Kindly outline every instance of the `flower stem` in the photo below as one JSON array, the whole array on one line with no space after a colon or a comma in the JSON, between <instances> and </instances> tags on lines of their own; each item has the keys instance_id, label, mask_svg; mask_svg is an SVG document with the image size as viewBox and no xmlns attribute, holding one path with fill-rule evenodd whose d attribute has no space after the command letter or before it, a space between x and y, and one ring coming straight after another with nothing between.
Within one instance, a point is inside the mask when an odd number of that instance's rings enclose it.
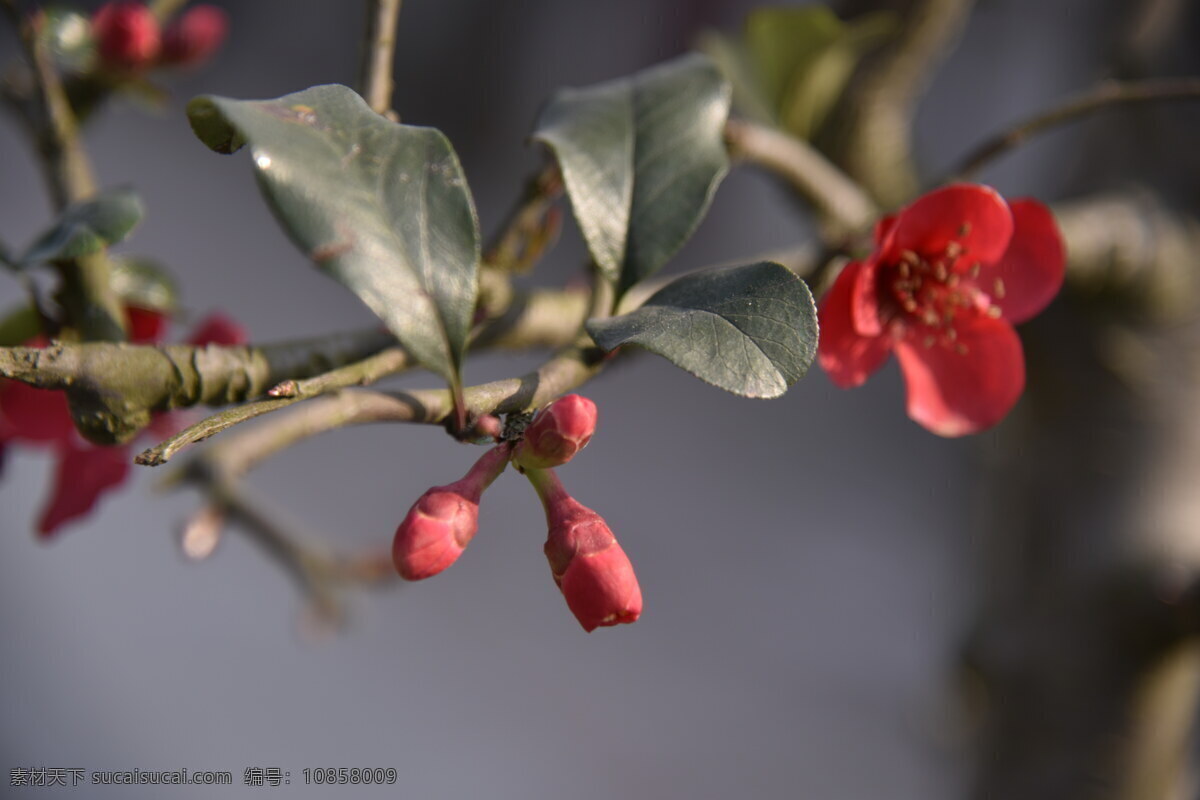
<instances>
[{"instance_id":1,"label":"flower stem","mask_svg":"<svg viewBox=\"0 0 1200 800\"><path fill-rule=\"evenodd\" d=\"M569 498L568 494L553 469L526 469L525 474L537 493L549 517L552 507Z\"/></svg>"}]
</instances>

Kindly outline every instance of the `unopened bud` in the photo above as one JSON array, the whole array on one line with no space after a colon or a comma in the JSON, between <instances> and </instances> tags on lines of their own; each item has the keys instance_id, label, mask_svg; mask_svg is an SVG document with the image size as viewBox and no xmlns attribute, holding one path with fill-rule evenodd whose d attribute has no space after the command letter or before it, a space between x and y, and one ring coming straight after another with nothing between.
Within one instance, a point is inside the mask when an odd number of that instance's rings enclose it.
<instances>
[{"instance_id":1,"label":"unopened bud","mask_svg":"<svg viewBox=\"0 0 1200 800\"><path fill-rule=\"evenodd\" d=\"M517 443L514 453L514 460L524 469L545 469L565 464L587 445L595 431L598 411L594 402L577 394L570 394L557 399L542 410L525 431L523 439Z\"/></svg>"},{"instance_id":2,"label":"unopened bud","mask_svg":"<svg viewBox=\"0 0 1200 800\"><path fill-rule=\"evenodd\" d=\"M598 627L636 622L643 607L642 595L632 564L603 518L593 510L582 505L568 495L551 471L532 470L527 473L543 500L549 527L549 534L544 549L554 577L571 611L585 630L590 633Z\"/></svg>"},{"instance_id":3,"label":"unopened bud","mask_svg":"<svg viewBox=\"0 0 1200 800\"><path fill-rule=\"evenodd\" d=\"M481 457L463 479L449 485L434 487L425 492L412 507L396 531L392 551L393 562L399 574L407 580L420 580L438 574L457 560L476 533L478 525L479 502L483 492L506 467L510 454L509 445L499 445Z\"/></svg>"},{"instance_id":4,"label":"unopened bud","mask_svg":"<svg viewBox=\"0 0 1200 800\"><path fill-rule=\"evenodd\" d=\"M162 58L164 63L182 66L194 66L204 63L219 49L227 35L229 26L228 16L223 9L210 5L198 5L188 10L176 21L167 27L163 35Z\"/></svg>"},{"instance_id":5,"label":"unopened bud","mask_svg":"<svg viewBox=\"0 0 1200 800\"><path fill-rule=\"evenodd\" d=\"M112 69L134 71L147 67L157 60L161 46L161 35L158 21L151 10L140 2L110 2L101 7L92 18L92 32L98 55L103 65Z\"/></svg>"}]
</instances>

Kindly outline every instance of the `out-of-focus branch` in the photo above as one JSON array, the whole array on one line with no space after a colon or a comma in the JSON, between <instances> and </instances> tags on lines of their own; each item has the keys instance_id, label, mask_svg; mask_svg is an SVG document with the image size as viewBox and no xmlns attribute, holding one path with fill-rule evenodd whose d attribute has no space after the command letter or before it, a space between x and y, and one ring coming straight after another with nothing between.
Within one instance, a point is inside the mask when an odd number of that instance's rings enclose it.
<instances>
[{"instance_id":1,"label":"out-of-focus branch","mask_svg":"<svg viewBox=\"0 0 1200 800\"><path fill-rule=\"evenodd\" d=\"M883 207L899 207L916 193L918 185L912 154L912 124L917 104L936 67L957 42L973 6L973 0L915 0L906 16L897 38L864 66L844 100L840 130L845 133L837 157L848 174L861 184Z\"/></svg>"},{"instance_id":2,"label":"out-of-focus branch","mask_svg":"<svg viewBox=\"0 0 1200 800\"><path fill-rule=\"evenodd\" d=\"M1196 220L1171 212L1152 196L1144 193L1113 193L1055 205L1054 212L1068 247L1068 281L1075 290L1104 304L1113 314L1113 319L1172 321L1195 311L1194 298L1200 296L1200 270L1195 270L1193 255L1200 247L1200 225Z\"/></svg>"},{"instance_id":3,"label":"out-of-focus branch","mask_svg":"<svg viewBox=\"0 0 1200 800\"><path fill-rule=\"evenodd\" d=\"M402 0L367 0L367 24L362 57L360 83L362 87L362 95L370 107L379 114L396 118L391 108L393 88L393 70L397 23L402 4Z\"/></svg>"},{"instance_id":4,"label":"out-of-focus branch","mask_svg":"<svg viewBox=\"0 0 1200 800\"><path fill-rule=\"evenodd\" d=\"M872 224L878 213L875 204L860 186L809 144L778 130L744 120L731 120L726 124L725 135L731 155L775 173L813 204L835 236L862 231Z\"/></svg>"},{"instance_id":5,"label":"out-of-focus branch","mask_svg":"<svg viewBox=\"0 0 1200 800\"><path fill-rule=\"evenodd\" d=\"M529 180L521 197L485 251L483 261L494 269L506 272L527 272L556 239L561 223L561 214L556 211L555 204L563 192L562 176L557 164L550 163Z\"/></svg>"},{"instance_id":6,"label":"out-of-focus branch","mask_svg":"<svg viewBox=\"0 0 1200 800\"><path fill-rule=\"evenodd\" d=\"M1109 197L1079 201L1055 210L1068 241L1070 290L1022 331L1028 362L1028 386L1019 407L982 451L990 464L992 494L981 539L978 615L969 651L985 695L971 798L1020 797L1029 800L1157 800L1194 796L1194 717L1200 690L1200 580L1200 511L1194 486L1200 470L1200 427L1194 410L1200 400L1200 317L1196 313L1200 282L1176 283L1174 276L1194 262L1187 254L1200 243L1195 222L1169 213L1146 197ZM1167 317L1153 301L1159 280L1174 286L1174 303L1189 312Z\"/></svg>"},{"instance_id":7,"label":"out-of-focus branch","mask_svg":"<svg viewBox=\"0 0 1200 800\"><path fill-rule=\"evenodd\" d=\"M69 204L90 198L97 188L93 170L83 146L75 117L40 30L45 18L41 13L24 19L15 0L2 0L2 6L18 34L32 73L33 86L30 98L9 97L10 105L18 111L36 148L55 207L60 211ZM87 340L118 341L125 338L125 317L119 300L111 287L111 268L105 253L100 252L63 262L59 265L63 280L59 298L71 322Z\"/></svg>"},{"instance_id":8,"label":"out-of-focus branch","mask_svg":"<svg viewBox=\"0 0 1200 800\"><path fill-rule=\"evenodd\" d=\"M963 158L952 174L958 178L970 178L991 161L1041 133L1116 105L1150 102L1161 102L1200 99L1200 78L1181 77L1122 82L1108 81L1024 120L985 141Z\"/></svg>"},{"instance_id":9,"label":"out-of-focus branch","mask_svg":"<svg viewBox=\"0 0 1200 800\"><path fill-rule=\"evenodd\" d=\"M227 521L240 523L246 535L291 576L321 622L336 625L344 619L337 590L346 585L380 586L395 582L397 577L388 553L382 549L353 556L335 554L311 543L295 530L299 527L286 519L285 515L232 476L219 461L196 459L189 464L185 479L205 492L207 501L198 514L202 524L223 526Z\"/></svg>"}]
</instances>

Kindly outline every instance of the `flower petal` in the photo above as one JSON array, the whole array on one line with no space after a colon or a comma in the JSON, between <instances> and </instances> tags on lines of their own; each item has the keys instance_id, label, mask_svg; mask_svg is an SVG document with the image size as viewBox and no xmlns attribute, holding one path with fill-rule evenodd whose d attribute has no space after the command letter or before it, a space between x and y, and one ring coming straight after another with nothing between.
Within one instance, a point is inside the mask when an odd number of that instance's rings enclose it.
<instances>
[{"instance_id":1,"label":"flower petal","mask_svg":"<svg viewBox=\"0 0 1200 800\"><path fill-rule=\"evenodd\" d=\"M1019 338L1008 322L982 314L964 319L958 327L956 344L962 347L963 351L942 342L926 348L915 335L896 343L895 349L907 387L907 408L909 417L936 434L949 437L979 432L994 425L1004 418L1015 404L1024 388L1025 374L1023 351Z\"/></svg>"},{"instance_id":2,"label":"flower petal","mask_svg":"<svg viewBox=\"0 0 1200 800\"><path fill-rule=\"evenodd\" d=\"M862 268L861 263L851 263L845 267L822 301L819 311L819 336L818 361L834 383L842 388L851 388L860 385L887 360L892 341L886 336L860 336L855 329L852 312L852 296Z\"/></svg>"},{"instance_id":3,"label":"flower petal","mask_svg":"<svg viewBox=\"0 0 1200 800\"><path fill-rule=\"evenodd\" d=\"M65 393L61 391L37 388L14 380L0 382L0 438L38 442L68 442L74 439L74 425L71 418Z\"/></svg>"},{"instance_id":4,"label":"flower petal","mask_svg":"<svg viewBox=\"0 0 1200 800\"><path fill-rule=\"evenodd\" d=\"M126 306L125 310L127 319L129 340L133 343L144 344L157 343L164 338L169 322L168 316L164 313L156 310L134 306Z\"/></svg>"},{"instance_id":5,"label":"flower petal","mask_svg":"<svg viewBox=\"0 0 1200 800\"><path fill-rule=\"evenodd\" d=\"M897 214L889 214L880 218L876 223L873 229L873 239L877 248L883 246L894 225L897 218Z\"/></svg>"},{"instance_id":6,"label":"flower petal","mask_svg":"<svg viewBox=\"0 0 1200 800\"><path fill-rule=\"evenodd\" d=\"M854 329L861 337L878 337L884 332L880 308L878 283L879 265L874 258L862 263L852 288L851 305L851 312Z\"/></svg>"},{"instance_id":7,"label":"flower petal","mask_svg":"<svg viewBox=\"0 0 1200 800\"><path fill-rule=\"evenodd\" d=\"M215 344L232 346L243 344L248 340L245 329L230 317L220 312L214 312L202 319L193 330L186 343L195 346L203 346L209 344Z\"/></svg>"},{"instance_id":8,"label":"flower petal","mask_svg":"<svg viewBox=\"0 0 1200 800\"><path fill-rule=\"evenodd\" d=\"M1014 324L1026 321L1042 311L1061 289L1065 273L1065 246L1052 212L1039 201L1023 198L1010 204L1014 222L1013 236L1002 259L992 267L983 269L976 283L1000 308L1005 319Z\"/></svg>"},{"instance_id":9,"label":"flower petal","mask_svg":"<svg viewBox=\"0 0 1200 800\"><path fill-rule=\"evenodd\" d=\"M82 445L65 447L60 452L52 493L38 523L38 537L44 539L51 538L64 523L88 514L104 492L123 483L129 473L130 459L128 449L124 447L98 447Z\"/></svg>"},{"instance_id":10,"label":"flower petal","mask_svg":"<svg viewBox=\"0 0 1200 800\"><path fill-rule=\"evenodd\" d=\"M890 263L898 259L902 251L909 250L927 257L941 255L952 240L961 246L965 262L995 263L1003 256L1013 232L1012 215L1006 202L994 188L975 184L953 184L923 195L901 211L892 229L891 241L885 248L885 262Z\"/></svg>"}]
</instances>

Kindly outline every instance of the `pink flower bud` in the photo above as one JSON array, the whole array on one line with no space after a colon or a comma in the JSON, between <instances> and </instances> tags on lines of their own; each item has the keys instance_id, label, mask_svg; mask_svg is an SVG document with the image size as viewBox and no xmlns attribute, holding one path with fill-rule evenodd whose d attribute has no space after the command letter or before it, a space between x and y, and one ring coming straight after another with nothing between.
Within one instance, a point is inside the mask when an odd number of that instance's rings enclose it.
<instances>
[{"instance_id":1,"label":"pink flower bud","mask_svg":"<svg viewBox=\"0 0 1200 800\"><path fill-rule=\"evenodd\" d=\"M223 9L210 5L198 5L188 10L175 22L168 26L163 35L162 59L165 63L183 66L193 66L205 62L219 49L227 35L229 26L228 16Z\"/></svg>"},{"instance_id":2,"label":"pink flower bud","mask_svg":"<svg viewBox=\"0 0 1200 800\"><path fill-rule=\"evenodd\" d=\"M571 611L585 630L590 633L598 627L636 622L643 608L642 594L632 564L603 518L568 495L552 472L534 470L528 473L544 502L549 526L549 534L544 549L554 577Z\"/></svg>"},{"instance_id":3,"label":"pink flower bud","mask_svg":"<svg viewBox=\"0 0 1200 800\"><path fill-rule=\"evenodd\" d=\"M135 71L147 67L157 59L160 51L161 39L159 23L149 8L138 2L110 2L101 7L92 18L92 31L100 60L104 66L115 70Z\"/></svg>"},{"instance_id":4,"label":"pink flower bud","mask_svg":"<svg viewBox=\"0 0 1200 800\"><path fill-rule=\"evenodd\" d=\"M577 394L569 394L556 400L543 409L525 431L523 439L516 445L514 459L523 469L544 469L565 464L587 445L595 430L597 419L597 409L594 402Z\"/></svg>"},{"instance_id":5,"label":"pink flower bud","mask_svg":"<svg viewBox=\"0 0 1200 800\"><path fill-rule=\"evenodd\" d=\"M455 562L475 535L478 525L479 502L483 492L506 467L510 454L509 445L502 445L494 448L480 458L464 478L450 485L434 487L425 492L412 507L396 531L392 551L393 561L399 574L407 580L420 580L438 574Z\"/></svg>"}]
</instances>

